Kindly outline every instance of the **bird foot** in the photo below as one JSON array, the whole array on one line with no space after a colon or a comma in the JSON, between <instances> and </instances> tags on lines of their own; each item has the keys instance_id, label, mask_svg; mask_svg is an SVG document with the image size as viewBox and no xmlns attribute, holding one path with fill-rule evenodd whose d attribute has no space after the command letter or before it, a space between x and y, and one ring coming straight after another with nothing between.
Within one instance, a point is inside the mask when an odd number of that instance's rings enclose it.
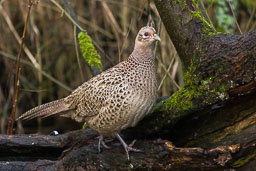
<instances>
[{"instance_id":1,"label":"bird foot","mask_svg":"<svg viewBox=\"0 0 256 171\"><path fill-rule=\"evenodd\" d=\"M100 135L98 145L98 150L100 154L101 150L101 144L104 148L108 149L112 148L111 147L107 145L106 144L103 139L104 139L102 135Z\"/></svg>"},{"instance_id":2,"label":"bird foot","mask_svg":"<svg viewBox=\"0 0 256 171\"><path fill-rule=\"evenodd\" d=\"M122 138L121 138L119 134L116 134L116 136L122 144L126 152L128 161L130 161L129 153L130 151L137 152L145 152L142 150L133 148L132 146L135 144L136 140L132 140L134 141L130 144L128 146Z\"/></svg>"},{"instance_id":3,"label":"bird foot","mask_svg":"<svg viewBox=\"0 0 256 171\"><path fill-rule=\"evenodd\" d=\"M139 149L133 148L131 147L135 144L136 140L137 139L133 140L131 144L127 145L127 149L128 151L139 152L144 152L144 151Z\"/></svg>"}]
</instances>

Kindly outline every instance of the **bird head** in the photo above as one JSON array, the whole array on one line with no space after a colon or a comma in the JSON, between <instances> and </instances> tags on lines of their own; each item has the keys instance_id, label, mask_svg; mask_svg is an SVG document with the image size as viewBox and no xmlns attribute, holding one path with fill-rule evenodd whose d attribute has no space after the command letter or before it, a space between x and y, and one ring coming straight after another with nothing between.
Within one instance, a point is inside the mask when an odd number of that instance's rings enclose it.
<instances>
[{"instance_id":1,"label":"bird head","mask_svg":"<svg viewBox=\"0 0 256 171\"><path fill-rule=\"evenodd\" d=\"M149 26L144 26L146 27L141 28L136 38L135 42L135 46L139 46L142 47L140 46L147 47L152 46L155 41L159 41L161 40L159 36L157 35L155 30L154 28Z\"/></svg>"}]
</instances>

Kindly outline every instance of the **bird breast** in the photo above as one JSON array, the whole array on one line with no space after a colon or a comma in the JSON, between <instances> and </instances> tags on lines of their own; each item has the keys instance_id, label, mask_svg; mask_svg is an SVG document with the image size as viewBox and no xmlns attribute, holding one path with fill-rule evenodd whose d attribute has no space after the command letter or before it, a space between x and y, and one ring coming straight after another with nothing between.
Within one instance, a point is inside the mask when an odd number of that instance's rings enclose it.
<instances>
[{"instance_id":1,"label":"bird breast","mask_svg":"<svg viewBox=\"0 0 256 171\"><path fill-rule=\"evenodd\" d=\"M118 71L111 71L112 79L110 80L115 81L114 86L109 93L109 97L105 100L105 105L101 107L98 114L88 120L88 123L91 128L94 129L103 135L112 135L128 127L136 125L151 109L154 104L157 97L157 84L155 72L151 70L152 68L148 68L145 66L134 65L135 69L131 66L123 68L121 66ZM112 74L115 72L119 73L119 74ZM120 73L122 73L120 77Z\"/></svg>"}]
</instances>

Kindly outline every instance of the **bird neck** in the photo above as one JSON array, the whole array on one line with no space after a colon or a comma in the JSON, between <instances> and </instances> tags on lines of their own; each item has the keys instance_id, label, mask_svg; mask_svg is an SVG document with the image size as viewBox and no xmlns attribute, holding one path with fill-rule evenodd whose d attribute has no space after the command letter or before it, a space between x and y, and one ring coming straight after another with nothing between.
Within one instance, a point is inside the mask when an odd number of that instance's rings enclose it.
<instances>
[{"instance_id":1,"label":"bird neck","mask_svg":"<svg viewBox=\"0 0 256 171\"><path fill-rule=\"evenodd\" d=\"M146 47L141 45L139 46L135 46L134 50L130 56L129 58L133 58L137 61L139 62L148 61L155 61L154 53L153 52L154 46L148 46Z\"/></svg>"}]
</instances>

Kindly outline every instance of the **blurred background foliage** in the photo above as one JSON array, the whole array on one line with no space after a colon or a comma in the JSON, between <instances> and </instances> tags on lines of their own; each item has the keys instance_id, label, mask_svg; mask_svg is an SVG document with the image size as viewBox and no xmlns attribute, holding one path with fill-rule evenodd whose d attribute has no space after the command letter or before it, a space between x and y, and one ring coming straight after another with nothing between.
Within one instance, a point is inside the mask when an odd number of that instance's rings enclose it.
<instances>
[{"instance_id":1,"label":"blurred background foliage","mask_svg":"<svg viewBox=\"0 0 256 171\"><path fill-rule=\"evenodd\" d=\"M65 97L74 89L85 81L92 77L93 73L83 57L84 52L79 51L75 28L73 24L55 4L50 0L41 0L38 5L33 5L25 40L26 50L22 52L20 83L20 90L16 115L19 115L33 107L47 102ZM146 0L72 0L70 2L81 26L92 39L97 51L101 56L102 70L105 70L113 66L126 59L133 50L135 37L140 28L146 25L148 18L148 14L151 14L161 38L161 42L157 49L157 69L159 80L159 96L169 96L183 86L183 75L182 66L174 47L165 30L164 26L161 22L153 2ZM10 115L14 93L15 61L18 52L20 35L22 35L28 5L26 0L0 0L0 94L0 133L6 133L8 116ZM256 30L256 0L200 0L203 4L215 28L220 32L236 34L240 34L236 21L243 33L252 30ZM43 120L39 119L23 123L19 122L15 124L15 133L33 133L37 132L45 134L49 134L52 130L57 130L62 133L67 131L81 128L82 124L79 124L69 119L60 117L51 117ZM62 0L55 0L59 3L63 6ZM98 60L95 65L101 66Z\"/></svg>"}]
</instances>

